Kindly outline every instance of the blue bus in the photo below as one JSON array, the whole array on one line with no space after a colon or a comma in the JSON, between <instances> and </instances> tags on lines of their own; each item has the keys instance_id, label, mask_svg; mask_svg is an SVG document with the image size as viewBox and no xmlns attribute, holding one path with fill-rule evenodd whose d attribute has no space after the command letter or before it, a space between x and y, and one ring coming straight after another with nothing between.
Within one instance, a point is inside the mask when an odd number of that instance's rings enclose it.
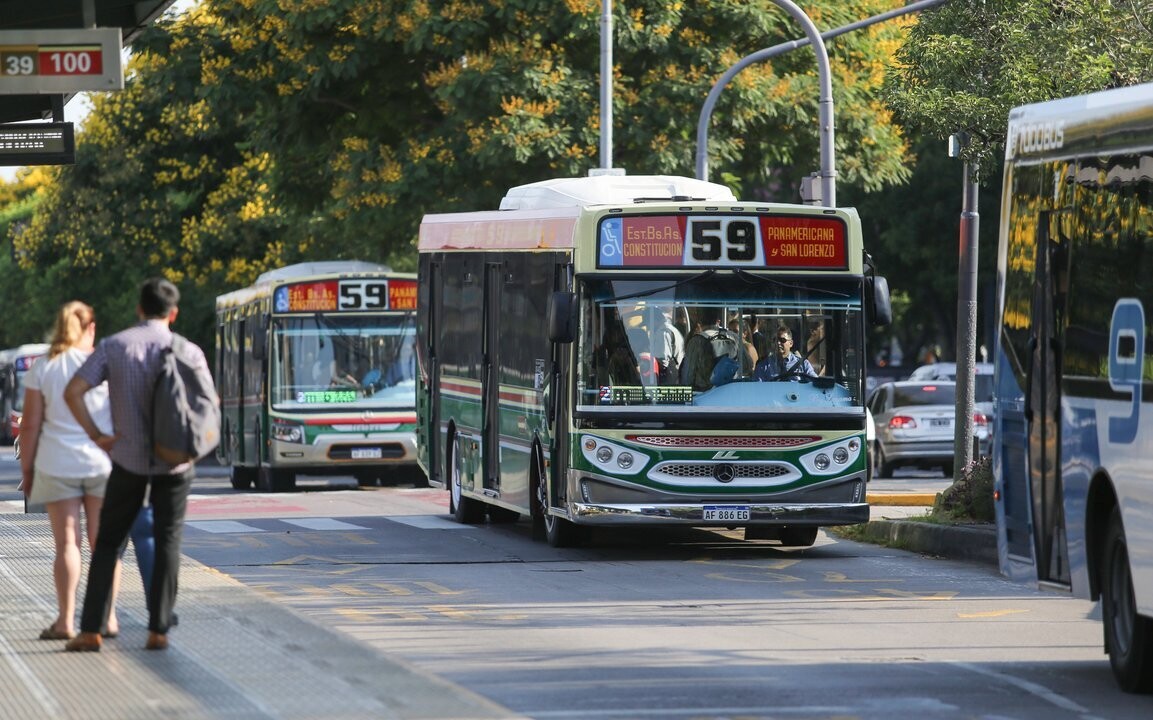
<instances>
[{"instance_id":1,"label":"blue bus","mask_svg":"<svg viewBox=\"0 0 1153 720\"><path fill-rule=\"evenodd\" d=\"M1153 83L1019 107L1009 117L998 260L998 333L996 351L993 465L1001 572L1077 597L1100 601L1106 650L1119 685L1128 692L1153 692L1153 400L1153 360L1148 356L1149 312L1153 310Z\"/></svg>"}]
</instances>

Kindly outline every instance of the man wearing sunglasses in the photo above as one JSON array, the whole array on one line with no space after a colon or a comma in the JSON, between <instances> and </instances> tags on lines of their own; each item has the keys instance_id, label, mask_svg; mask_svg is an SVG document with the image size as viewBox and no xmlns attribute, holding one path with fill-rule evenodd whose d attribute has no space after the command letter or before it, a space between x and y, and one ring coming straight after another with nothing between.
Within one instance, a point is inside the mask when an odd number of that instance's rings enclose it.
<instances>
[{"instance_id":1,"label":"man wearing sunglasses","mask_svg":"<svg viewBox=\"0 0 1153 720\"><path fill-rule=\"evenodd\" d=\"M760 381L791 381L795 382L815 377L818 375L809 361L793 351L793 340L791 332L787 327L780 326L775 333L775 342L770 344L770 351L765 358L759 360L753 372L754 379Z\"/></svg>"}]
</instances>

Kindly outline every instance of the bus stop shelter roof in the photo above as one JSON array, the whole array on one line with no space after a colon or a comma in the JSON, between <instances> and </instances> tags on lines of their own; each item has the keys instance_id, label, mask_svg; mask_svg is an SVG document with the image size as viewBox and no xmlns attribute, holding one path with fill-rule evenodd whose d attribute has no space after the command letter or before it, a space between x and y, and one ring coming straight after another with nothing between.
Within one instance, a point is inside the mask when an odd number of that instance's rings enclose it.
<instances>
[{"instance_id":1,"label":"bus stop shelter roof","mask_svg":"<svg viewBox=\"0 0 1153 720\"><path fill-rule=\"evenodd\" d=\"M84 0L0 0L0 30L11 31L45 29L84 28ZM120 27L123 45L127 46L176 0L88 0L94 11L96 27ZM53 99L61 96L57 94L0 95L0 123L51 119ZM64 103L72 96L65 96Z\"/></svg>"}]
</instances>

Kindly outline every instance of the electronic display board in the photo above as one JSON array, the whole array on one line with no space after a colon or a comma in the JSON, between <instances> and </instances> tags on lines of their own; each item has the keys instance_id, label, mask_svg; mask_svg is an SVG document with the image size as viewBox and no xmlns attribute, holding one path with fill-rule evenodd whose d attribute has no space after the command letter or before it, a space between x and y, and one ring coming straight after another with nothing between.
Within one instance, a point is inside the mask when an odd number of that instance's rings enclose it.
<instances>
[{"instance_id":1,"label":"electronic display board","mask_svg":"<svg viewBox=\"0 0 1153 720\"><path fill-rule=\"evenodd\" d=\"M738 267L753 269L843 270L848 268L846 226L840 218L811 215L685 213L677 214L610 216L601 220L598 236L598 268Z\"/></svg>"},{"instance_id":2,"label":"electronic display board","mask_svg":"<svg viewBox=\"0 0 1153 720\"><path fill-rule=\"evenodd\" d=\"M365 312L389 310L416 310L416 281L379 278L342 278L285 284L275 288L273 296L273 308L276 313L352 312Z\"/></svg>"}]
</instances>

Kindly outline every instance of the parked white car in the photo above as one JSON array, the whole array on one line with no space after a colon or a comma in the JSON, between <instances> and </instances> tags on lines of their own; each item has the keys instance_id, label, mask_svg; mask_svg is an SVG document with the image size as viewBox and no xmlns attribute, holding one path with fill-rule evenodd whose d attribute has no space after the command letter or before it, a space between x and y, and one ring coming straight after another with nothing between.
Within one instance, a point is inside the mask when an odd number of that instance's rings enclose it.
<instances>
[{"instance_id":1,"label":"parked white car","mask_svg":"<svg viewBox=\"0 0 1153 720\"><path fill-rule=\"evenodd\" d=\"M945 380L886 382L875 389L867 404L874 420L876 437L873 452L876 473L882 477L890 477L896 468L902 466L913 466L921 468L941 468L947 476L954 472L954 419L956 412L956 387L954 382ZM975 411L974 429L980 445L988 444L989 426L983 413Z\"/></svg>"}]
</instances>

